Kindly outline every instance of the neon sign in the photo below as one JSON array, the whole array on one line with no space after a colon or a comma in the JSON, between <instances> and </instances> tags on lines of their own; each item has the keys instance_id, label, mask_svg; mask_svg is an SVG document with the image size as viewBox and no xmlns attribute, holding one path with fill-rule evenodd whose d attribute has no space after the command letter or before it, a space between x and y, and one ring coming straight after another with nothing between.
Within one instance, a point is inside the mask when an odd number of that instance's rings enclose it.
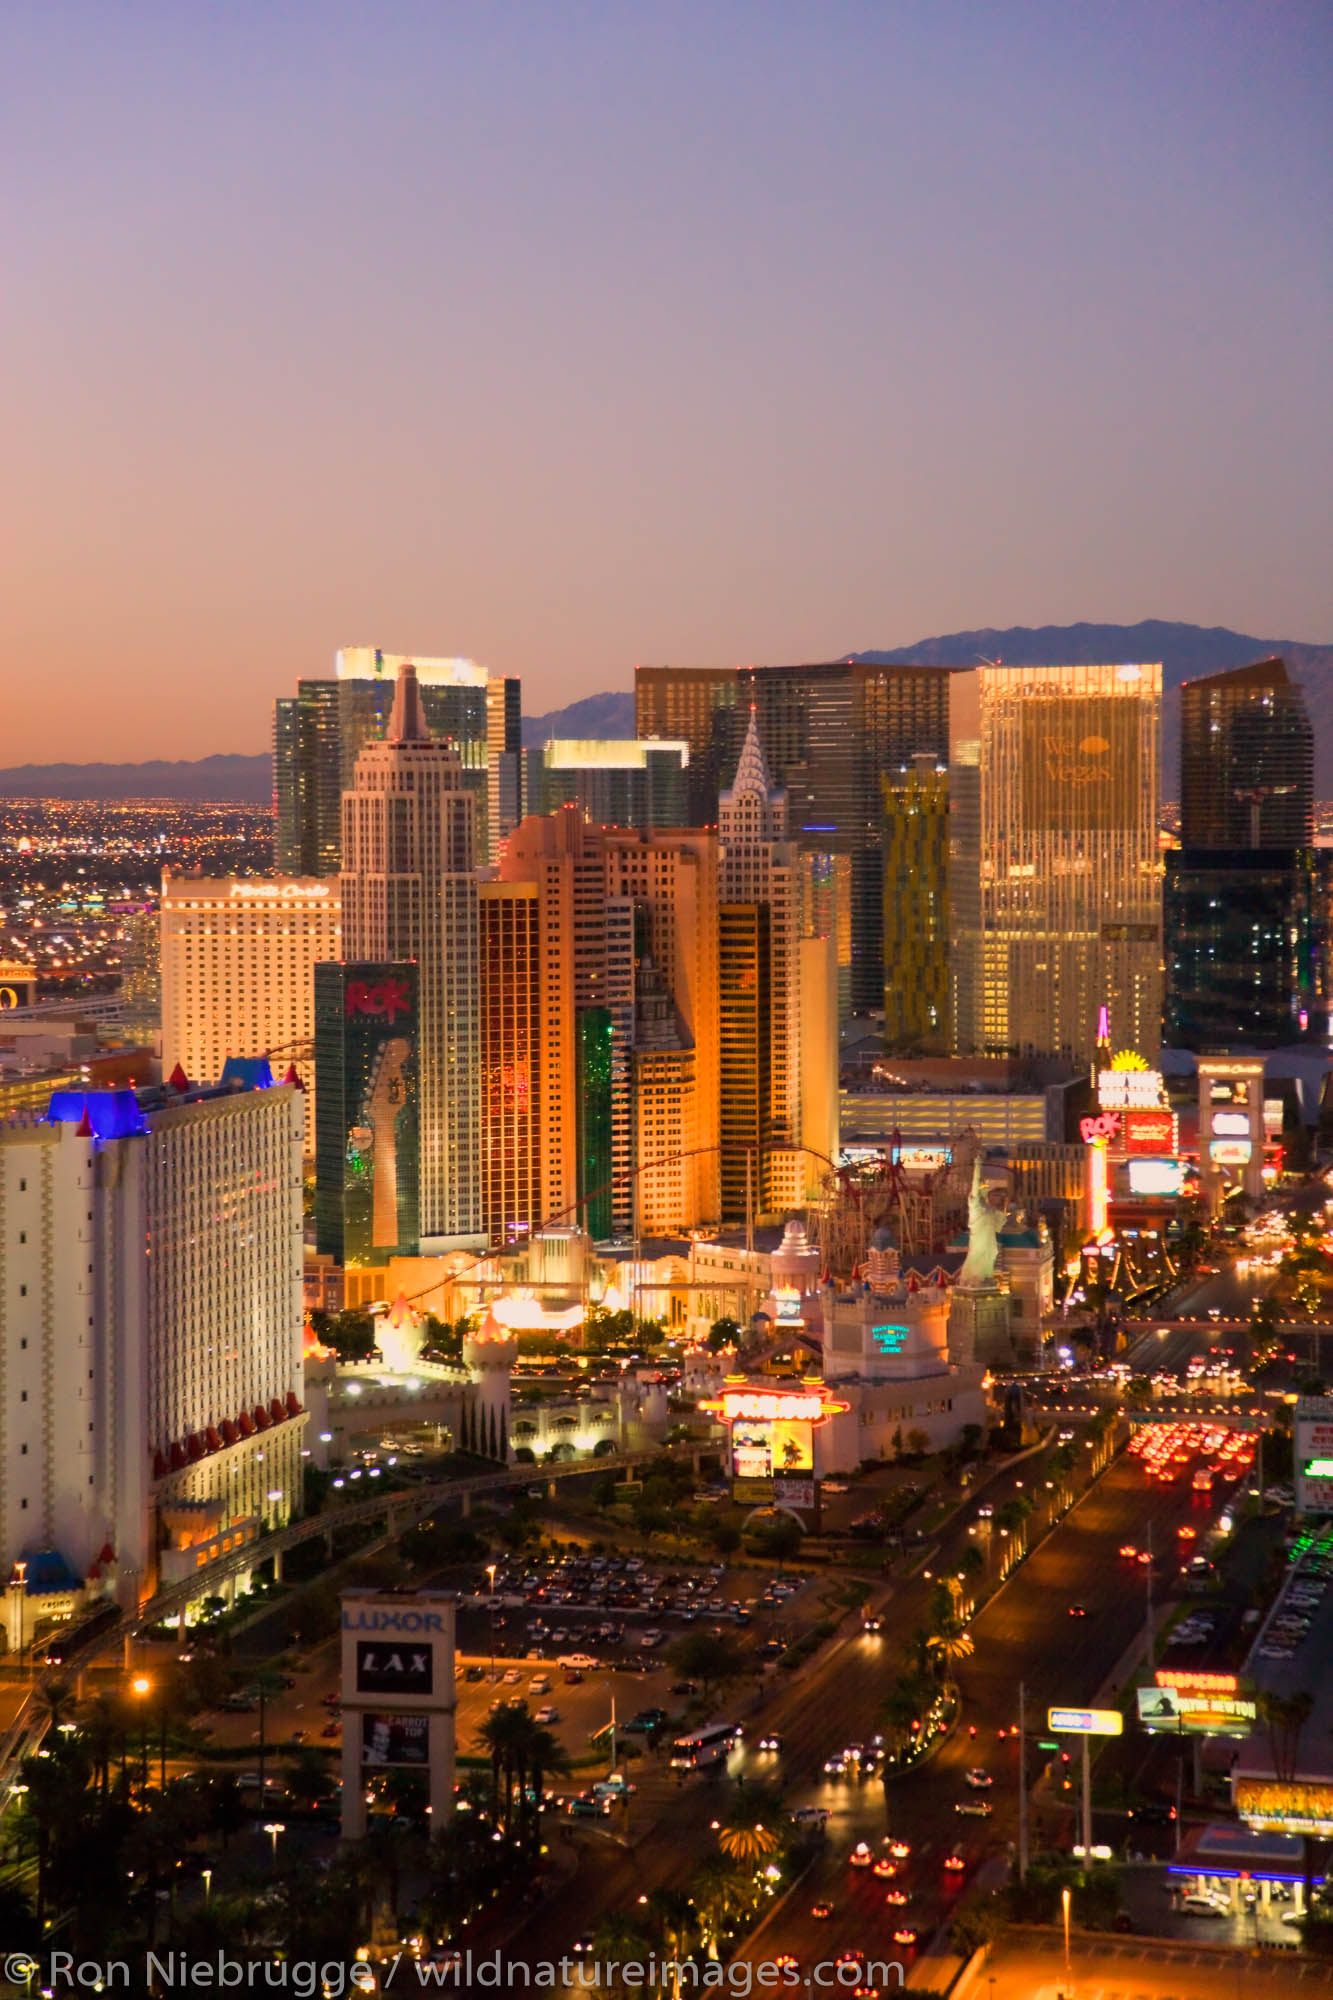
<instances>
[{"instance_id":1,"label":"neon sign","mask_svg":"<svg viewBox=\"0 0 1333 2000\"><path fill-rule=\"evenodd\" d=\"M345 1012L348 1017L359 1016L384 1017L391 1025L397 1013L411 1013L409 982L399 978L388 978L374 986L362 981L351 981L346 988Z\"/></svg>"},{"instance_id":2,"label":"neon sign","mask_svg":"<svg viewBox=\"0 0 1333 2000\"><path fill-rule=\"evenodd\" d=\"M1098 1115L1084 1116L1080 1121L1080 1133L1083 1140L1089 1145L1115 1137L1120 1131L1121 1121L1120 1114L1115 1111L1104 1111Z\"/></svg>"},{"instance_id":3,"label":"neon sign","mask_svg":"<svg viewBox=\"0 0 1333 2000\"><path fill-rule=\"evenodd\" d=\"M835 1414L844 1412L850 1407L847 1403L824 1396L820 1391L788 1392L757 1390L724 1389L720 1398L706 1400L700 1407L720 1415L723 1422L729 1424L746 1421L798 1421L820 1423Z\"/></svg>"},{"instance_id":4,"label":"neon sign","mask_svg":"<svg viewBox=\"0 0 1333 2000\"><path fill-rule=\"evenodd\" d=\"M1203 1693L1234 1694L1238 1688L1238 1681L1235 1675L1209 1673L1186 1670L1158 1669L1155 1674L1155 1680L1158 1687Z\"/></svg>"}]
</instances>

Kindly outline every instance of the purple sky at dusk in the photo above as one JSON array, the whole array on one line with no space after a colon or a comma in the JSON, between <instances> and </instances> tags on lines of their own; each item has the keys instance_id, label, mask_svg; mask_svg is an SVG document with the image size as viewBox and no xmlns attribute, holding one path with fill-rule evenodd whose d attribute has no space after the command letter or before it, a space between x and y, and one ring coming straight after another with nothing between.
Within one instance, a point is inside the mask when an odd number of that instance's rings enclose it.
<instances>
[{"instance_id":1,"label":"purple sky at dusk","mask_svg":"<svg viewBox=\"0 0 1333 2000\"><path fill-rule=\"evenodd\" d=\"M0 33L0 428L4 442L1 762L256 752L268 743L273 695L330 668L339 643L474 656L522 677L530 713L630 679L635 662L814 659L980 625L1171 617L1303 640L1333 642L1333 14L1325 4L956 5L947 0L706 0L480 4L465 0L199 5L11 0Z\"/></svg>"}]
</instances>

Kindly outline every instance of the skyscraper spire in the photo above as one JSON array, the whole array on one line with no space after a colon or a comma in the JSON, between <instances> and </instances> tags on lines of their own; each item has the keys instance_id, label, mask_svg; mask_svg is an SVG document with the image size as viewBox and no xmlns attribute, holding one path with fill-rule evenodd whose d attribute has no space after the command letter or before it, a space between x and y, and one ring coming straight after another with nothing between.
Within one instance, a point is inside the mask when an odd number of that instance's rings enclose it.
<instances>
[{"instance_id":1,"label":"skyscraper spire","mask_svg":"<svg viewBox=\"0 0 1333 2000\"><path fill-rule=\"evenodd\" d=\"M773 788L758 731L756 706L753 702L750 707L750 716L731 792L733 798L741 793L758 794L766 799Z\"/></svg>"},{"instance_id":2,"label":"skyscraper spire","mask_svg":"<svg viewBox=\"0 0 1333 2000\"><path fill-rule=\"evenodd\" d=\"M392 711L386 740L392 743L431 740L431 734L426 721L415 666L409 662L403 662L399 668Z\"/></svg>"}]
</instances>

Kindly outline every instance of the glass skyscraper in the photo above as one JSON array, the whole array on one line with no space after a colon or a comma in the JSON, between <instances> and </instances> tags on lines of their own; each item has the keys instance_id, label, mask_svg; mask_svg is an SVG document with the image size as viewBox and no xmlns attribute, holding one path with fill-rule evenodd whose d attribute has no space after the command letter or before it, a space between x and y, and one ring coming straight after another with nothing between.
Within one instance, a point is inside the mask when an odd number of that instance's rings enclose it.
<instances>
[{"instance_id":1,"label":"glass skyscraper","mask_svg":"<svg viewBox=\"0 0 1333 2000\"><path fill-rule=\"evenodd\" d=\"M1165 905L1167 977L1165 1032L1169 1043L1201 1052L1269 1048L1326 1037L1328 1028L1329 856L1313 847L1313 731L1302 692L1280 659L1271 659L1188 683L1181 690L1181 849L1167 856Z\"/></svg>"},{"instance_id":2,"label":"glass skyscraper","mask_svg":"<svg viewBox=\"0 0 1333 2000\"><path fill-rule=\"evenodd\" d=\"M1300 686L1290 680L1283 660L1274 658L1183 684L1181 691L1181 844L1184 849L1298 848L1311 844L1313 814L1313 730Z\"/></svg>"},{"instance_id":3,"label":"glass skyscraper","mask_svg":"<svg viewBox=\"0 0 1333 2000\"><path fill-rule=\"evenodd\" d=\"M712 822L718 790L736 765L752 706L774 781L788 793L790 838L805 853L846 857L849 864L850 1000L854 1012L879 1010L884 988L882 779L907 771L916 752L930 753L942 765L948 756L950 669L916 665L881 665L845 660L804 665L698 669L644 668L636 669L636 728L639 735L680 737L690 744L693 810L701 824Z\"/></svg>"},{"instance_id":4,"label":"glass skyscraper","mask_svg":"<svg viewBox=\"0 0 1333 2000\"><path fill-rule=\"evenodd\" d=\"M955 679L959 810L951 840L951 924L956 964L971 971L956 986L959 1049L998 1054L1063 1056L1080 1065L1095 1058L1099 1009L1108 1006L1114 1043L1152 1058L1159 1047L1161 1022L1161 874L1157 837L1161 667L1137 664L986 667Z\"/></svg>"},{"instance_id":5,"label":"glass skyscraper","mask_svg":"<svg viewBox=\"0 0 1333 2000\"><path fill-rule=\"evenodd\" d=\"M274 742L275 845L279 872L321 876L337 874L341 863L341 797L352 787L357 758L366 744L383 739L392 709L396 677L404 657L373 648L346 648L337 653L335 678L300 681L296 696L280 698L275 705ZM494 677L471 660L423 659L414 662L422 710L431 734L453 745L462 768L464 786L475 798L479 851L493 862L500 841L517 823L522 811L521 692L518 679Z\"/></svg>"}]
</instances>

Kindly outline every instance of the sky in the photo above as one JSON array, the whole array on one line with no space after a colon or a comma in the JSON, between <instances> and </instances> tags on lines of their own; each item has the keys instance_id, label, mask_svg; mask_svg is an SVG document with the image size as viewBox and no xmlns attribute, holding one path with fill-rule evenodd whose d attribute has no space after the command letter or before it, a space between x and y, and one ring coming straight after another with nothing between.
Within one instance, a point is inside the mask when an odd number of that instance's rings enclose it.
<instances>
[{"instance_id":1,"label":"sky","mask_svg":"<svg viewBox=\"0 0 1333 2000\"><path fill-rule=\"evenodd\" d=\"M1333 643L1333 10L1321 3L959 5L950 0L365 1L0 0L0 764L261 751L275 695L331 668L339 644L474 657L522 678L528 713L631 681L633 664L819 659L972 627L1160 617Z\"/></svg>"}]
</instances>

